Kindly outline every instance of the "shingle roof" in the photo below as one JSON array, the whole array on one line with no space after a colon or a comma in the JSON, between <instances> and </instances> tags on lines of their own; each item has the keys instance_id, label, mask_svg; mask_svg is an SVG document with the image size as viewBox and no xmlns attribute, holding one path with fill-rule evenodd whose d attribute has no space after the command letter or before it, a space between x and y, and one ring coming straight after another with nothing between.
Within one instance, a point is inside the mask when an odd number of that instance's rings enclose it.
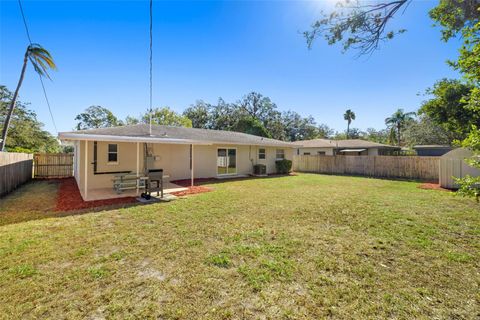
<instances>
[{"instance_id":1,"label":"shingle roof","mask_svg":"<svg viewBox=\"0 0 480 320\"><path fill-rule=\"evenodd\" d=\"M64 132L59 133L60 140L68 136L68 139L75 140L72 136L82 140L82 135L109 136L135 138L135 137L156 139L160 143L162 139L177 139L188 140L207 143L246 144L251 145L272 146L293 147L290 143L278 140L266 138L238 132L218 130L201 129L159 125L152 125L152 135L149 134L149 125L144 124L135 125L103 128Z\"/></svg>"},{"instance_id":2,"label":"shingle roof","mask_svg":"<svg viewBox=\"0 0 480 320\"><path fill-rule=\"evenodd\" d=\"M399 148L397 147L383 144L364 140L358 139L337 140L321 139L314 139L312 140L297 141L293 143L293 144L307 148L329 148L327 147L334 148Z\"/></svg>"},{"instance_id":3,"label":"shingle roof","mask_svg":"<svg viewBox=\"0 0 480 320\"><path fill-rule=\"evenodd\" d=\"M332 146L329 141L330 140L322 139L314 139L310 140L296 141L291 144L293 144L297 146L309 147L322 148L331 148Z\"/></svg>"}]
</instances>

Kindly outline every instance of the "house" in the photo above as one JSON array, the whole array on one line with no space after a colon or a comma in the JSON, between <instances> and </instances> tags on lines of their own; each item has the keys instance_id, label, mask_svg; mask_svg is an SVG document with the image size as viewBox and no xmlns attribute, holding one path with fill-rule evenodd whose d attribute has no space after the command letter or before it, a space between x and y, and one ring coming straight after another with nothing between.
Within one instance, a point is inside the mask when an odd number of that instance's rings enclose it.
<instances>
[{"instance_id":1,"label":"house","mask_svg":"<svg viewBox=\"0 0 480 320\"><path fill-rule=\"evenodd\" d=\"M117 195L113 190L113 180L116 176L129 173L134 174L138 177L143 176L147 169L163 169L164 175L168 176L170 181L188 179L200 178L245 176L251 174L255 164L264 164L269 174L276 172L275 161L279 159L292 159L293 147L290 143L237 132L154 125L140 124L136 125L95 129L59 133L59 140L74 142L74 176L84 200L93 200L131 195L127 192ZM134 193L139 194L137 188Z\"/></svg>"},{"instance_id":2,"label":"house","mask_svg":"<svg viewBox=\"0 0 480 320\"><path fill-rule=\"evenodd\" d=\"M452 150L453 150L453 147L448 145L417 145L412 148L416 151L416 152L418 156L442 156Z\"/></svg>"},{"instance_id":3,"label":"house","mask_svg":"<svg viewBox=\"0 0 480 320\"><path fill-rule=\"evenodd\" d=\"M293 143L296 147L296 154L299 155L382 155L389 154L395 151L400 151L399 147L392 146L359 139L336 140L324 139L314 139L312 140L297 141Z\"/></svg>"}]
</instances>

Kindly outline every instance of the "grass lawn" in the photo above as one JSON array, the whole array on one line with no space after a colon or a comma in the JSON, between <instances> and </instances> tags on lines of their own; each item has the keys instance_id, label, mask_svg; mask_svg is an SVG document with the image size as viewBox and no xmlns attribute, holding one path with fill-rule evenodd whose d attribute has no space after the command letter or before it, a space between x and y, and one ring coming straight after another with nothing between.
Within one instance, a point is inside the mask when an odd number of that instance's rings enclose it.
<instances>
[{"instance_id":1,"label":"grass lawn","mask_svg":"<svg viewBox=\"0 0 480 320\"><path fill-rule=\"evenodd\" d=\"M349 177L302 174L298 176L231 181L212 184L214 191L184 198L174 202L8 224L0 227L0 318L123 319L241 319L317 319L321 318L478 319L480 300L480 207L473 200L460 198L448 192L418 189L418 183ZM25 192L15 203L18 214L22 215L23 199L33 199ZM1 215L9 210L2 200Z\"/></svg>"}]
</instances>

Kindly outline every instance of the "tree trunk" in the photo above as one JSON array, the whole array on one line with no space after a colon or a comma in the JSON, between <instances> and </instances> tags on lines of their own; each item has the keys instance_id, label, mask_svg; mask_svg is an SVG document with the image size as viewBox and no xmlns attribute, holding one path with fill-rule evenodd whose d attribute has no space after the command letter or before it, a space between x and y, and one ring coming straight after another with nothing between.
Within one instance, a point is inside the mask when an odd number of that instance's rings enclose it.
<instances>
[{"instance_id":1,"label":"tree trunk","mask_svg":"<svg viewBox=\"0 0 480 320\"><path fill-rule=\"evenodd\" d=\"M400 148L401 144L401 135L400 137L401 130L400 125L397 125L398 137L398 145Z\"/></svg>"},{"instance_id":2,"label":"tree trunk","mask_svg":"<svg viewBox=\"0 0 480 320\"><path fill-rule=\"evenodd\" d=\"M13 113L18 95L20 87L21 87L24 77L28 61L28 48L27 50L24 57L24 61L21 73L20 78L13 96L5 121L0 142L0 151L4 151L4 150L6 143L7 135L10 123L11 117Z\"/></svg>"},{"instance_id":3,"label":"tree trunk","mask_svg":"<svg viewBox=\"0 0 480 320\"><path fill-rule=\"evenodd\" d=\"M348 140L349 136L349 131L350 121L347 121L347 135L346 137Z\"/></svg>"}]
</instances>

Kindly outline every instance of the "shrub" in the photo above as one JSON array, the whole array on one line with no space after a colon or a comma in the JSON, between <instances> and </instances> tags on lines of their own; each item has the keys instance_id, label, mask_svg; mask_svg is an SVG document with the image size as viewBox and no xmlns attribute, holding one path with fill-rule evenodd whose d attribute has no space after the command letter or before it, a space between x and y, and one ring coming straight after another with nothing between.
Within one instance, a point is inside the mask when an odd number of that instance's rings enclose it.
<instances>
[{"instance_id":1,"label":"shrub","mask_svg":"<svg viewBox=\"0 0 480 320\"><path fill-rule=\"evenodd\" d=\"M284 159L282 160L277 160L276 163L276 169L277 173L282 174L286 174L290 172L292 167L292 161L290 160Z\"/></svg>"}]
</instances>

